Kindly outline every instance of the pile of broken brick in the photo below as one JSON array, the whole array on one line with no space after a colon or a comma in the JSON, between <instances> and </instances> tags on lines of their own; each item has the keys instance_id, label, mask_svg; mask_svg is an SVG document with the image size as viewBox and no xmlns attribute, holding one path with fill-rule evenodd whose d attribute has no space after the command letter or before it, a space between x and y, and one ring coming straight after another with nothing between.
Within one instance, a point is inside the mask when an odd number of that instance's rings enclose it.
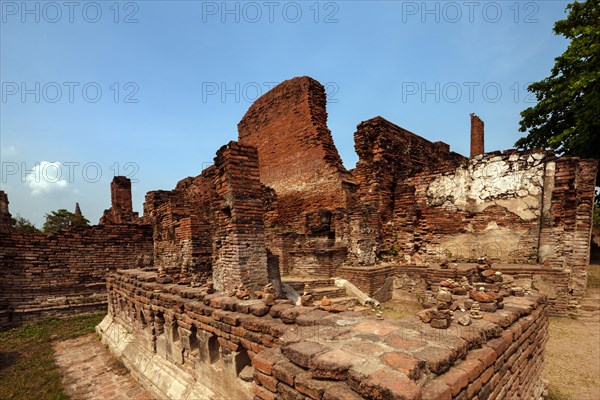
<instances>
[{"instance_id":1,"label":"pile of broken brick","mask_svg":"<svg viewBox=\"0 0 600 400\"><path fill-rule=\"evenodd\" d=\"M447 279L439 283L439 290L434 297L431 293L423 303L426 308L417 314L422 322L429 324L434 328L443 329L450 327L452 320L456 320L460 325L466 326L470 325L473 319L482 319L481 311L492 313L504 307L503 301L506 296L514 296L520 297L531 294L531 288L524 288L513 285L514 280L509 276L505 276L499 271L495 271L492 267L492 262L485 257L478 260L477 269L470 282L467 277L462 277L458 282L452 279Z\"/></svg>"}]
</instances>

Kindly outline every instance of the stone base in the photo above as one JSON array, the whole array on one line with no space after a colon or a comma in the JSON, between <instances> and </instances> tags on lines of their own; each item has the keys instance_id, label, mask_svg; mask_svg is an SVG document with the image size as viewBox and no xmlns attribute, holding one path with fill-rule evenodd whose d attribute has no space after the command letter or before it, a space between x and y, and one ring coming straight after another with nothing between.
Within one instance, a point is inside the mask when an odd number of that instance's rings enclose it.
<instances>
[{"instance_id":1,"label":"stone base","mask_svg":"<svg viewBox=\"0 0 600 400\"><path fill-rule=\"evenodd\" d=\"M234 360L236 354L221 355L218 361L212 363L198 355L196 362L192 365L180 364L170 358L176 358L177 350L174 344L166 352L157 341L157 353L148 348L145 332L141 331L131 332L126 329L126 325L108 314L96 328L97 333L101 335L102 341L116 357L120 359L129 370L132 376L139 382L158 400L209 400L236 399L244 400L252 398L252 383L243 381L237 377Z\"/></svg>"}]
</instances>

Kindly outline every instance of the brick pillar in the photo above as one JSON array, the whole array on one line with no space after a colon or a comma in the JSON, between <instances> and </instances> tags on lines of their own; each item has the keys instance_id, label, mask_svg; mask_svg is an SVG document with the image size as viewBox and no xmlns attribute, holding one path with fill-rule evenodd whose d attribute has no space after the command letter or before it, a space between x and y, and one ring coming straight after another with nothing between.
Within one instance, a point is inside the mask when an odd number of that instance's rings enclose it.
<instances>
[{"instance_id":1,"label":"brick pillar","mask_svg":"<svg viewBox=\"0 0 600 400\"><path fill-rule=\"evenodd\" d=\"M235 142L231 142L219 150L215 159L216 174L215 179L215 187L217 198L212 206L215 212L215 237L213 243L213 279L216 290L229 291L241 283L248 289L258 290L268 283L267 253L264 229L264 207L259 172L258 153L255 147L242 146Z\"/></svg>"},{"instance_id":2,"label":"brick pillar","mask_svg":"<svg viewBox=\"0 0 600 400\"><path fill-rule=\"evenodd\" d=\"M114 209L123 211L131 214L132 210L131 180L123 176L115 176L111 184L111 198L112 208Z\"/></svg>"},{"instance_id":3,"label":"brick pillar","mask_svg":"<svg viewBox=\"0 0 600 400\"><path fill-rule=\"evenodd\" d=\"M473 113L470 114L471 120L471 135L470 156L473 157L485 153L484 146L484 123L478 116Z\"/></svg>"},{"instance_id":4,"label":"brick pillar","mask_svg":"<svg viewBox=\"0 0 600 400\"><path fill-rule=\"evenodd\" d=\"M100 225L109 224L135 223L138 219L138 213L133 212L132 204L131 181L129 178L122 176L115 176L111 184L111 208L105 211L99 222Z\"/></svg>"},{"instance_id":5,"label":"brick pillar","mask_svg":"<svg viewBox=\"0 0 600 400\"><path fill-rule=\"evenodd\" d=\"M0 230L4 230L11 229L12 227L13 220L8 208L9 203L7 194L3 191L0 191Z\"/></svg>"}]
</instances>

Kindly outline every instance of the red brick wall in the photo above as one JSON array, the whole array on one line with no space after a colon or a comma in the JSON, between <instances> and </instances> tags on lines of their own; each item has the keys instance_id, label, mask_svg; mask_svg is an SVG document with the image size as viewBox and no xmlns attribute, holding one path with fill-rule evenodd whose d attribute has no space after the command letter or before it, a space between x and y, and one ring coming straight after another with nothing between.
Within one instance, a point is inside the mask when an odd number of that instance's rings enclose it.
<instances>
[{"instance_id":1,"label":"red brick wall","mask_svg":"<svg viewBox=\"0 0 600 400\"><path fill-rule=\"evenodd\" d=\"M267 252L265 243L263 189L259 180L258 155L255 148L240 145L234 141L218 150L215 162L216 173L215 182L215 189L217 196L213 205L215 224L215 235L213 241L213 277L216 289L226 291L231 290L241 283L250 290L259 290L269 282L267 274Z\"/></svg>"},{"instance_id":2,"label":"red brick wall","mask_svg":"<svg viewBox=\"0 0 600 400\"><path fill-rule=\"evenodd\" d=\"M0 329L50 315L76 314L105 308L106 303L106 288L105 279L107 272L120 268L152 266L152 233L150 225L105 225L73 229L48 236L41 234L23 234L15 232L0 233Z\"/></svg>"},{"instance_id":3,"label":"red brick wall","mask_svg":"<svg viewBox=\"0 0 600 400\"><path fill-rule=\"evenodd\" d=\"M257 148L259 156L261 182L277 191L278 201L279 222L285 224L302 233L306 232L306 214L324 209L333 210L347 205L346 194L341 182L350 178L343 166L327 125L326 98L324 87L314 79L307 77L299 77L283 82L255 101L238 125L240 144Z\"/></svg>"},{"instance_id":4,"label":"red brick wall","mask_svg":"<svg viewBox=\"0 0 600 400\"><path fill-rule=\"evenodd\" d=\"M539 247L546 248L546 253L540 255L540 262L549 267L567 268L572 270L570 287L576 297L582 297L585 292L587 280L587 268L590 259L591 233L593 222L593 208L595 184L598 162L594 160L582 160L570 157L562 157L557 160L554 175L554 180L550 203L550 212L543 216Z\"/></svg>"},{"instance_id":5,"label":"red brick wall","mask_svg":"<svg viewBox=\"0 0 600 400\"><path fill-rule=\"evenodd\" d=\"M400 179L395 189L393 218L384 230L387 249L394 247L397 251L399 261L411 263L438 263L444 260L472 262L483 256L505 263L542 263L548 266L563 267L572 262L583 270L588 261L595 169L596 163L567 157L556 158L552 154L508 152L489 153L484 157L475 158L460 167L444 167L434 172L426 172Z\"/></svg>"},{"instance_id":6,"label":"red brick wall","mask_svg":"<svg viewBox=\"0 0 600 400\"><path fill-rule=\"evenodd\" d=\"M350 224L348 235L351 257L354 262L369 265L374 264L382 241L384 225L391 219L394 208L394 194L400 177L410 176L418 172L448 164L455 164L466 159L462 156L449 150L449 146L441 142L433 143L398 126L380 117L360 123L354 135L355 147L359 160L353 174L355 181L358 185L357 194L350 213Z\"/></svg>"}]
</instances>

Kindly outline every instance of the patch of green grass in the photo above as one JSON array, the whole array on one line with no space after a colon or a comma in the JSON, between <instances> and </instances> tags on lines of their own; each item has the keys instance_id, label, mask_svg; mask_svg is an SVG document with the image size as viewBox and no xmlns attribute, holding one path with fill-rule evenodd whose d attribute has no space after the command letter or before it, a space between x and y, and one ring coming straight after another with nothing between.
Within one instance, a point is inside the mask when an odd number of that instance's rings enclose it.
<instances>
[{"instance_id":1,"label":"patch of green grass","mask_svg":"<svg viewBox=\"0 0 600 400\"><path fill-rule=\"evenodd\" d=\"M600 267L596 266L590 266L588 270L588 285L587 283L588 288L600 288Z\"/></svg>"},{"instance_id":2,"label":"patch of green grass","mask_svg":"<svg viewBox=\"0 0 600 400\"><path fill-rule=\"evenodd\" d=\"M37 399L44 400L64 400L68 398L63 391L60 374L54 358L53 342L73 338L94 332L94 327L101 321L105 313L78 316L63 319L47 318L37 323L27 324L0 334L0 399L23 400Z\"/></svg>"}]
</instances>

